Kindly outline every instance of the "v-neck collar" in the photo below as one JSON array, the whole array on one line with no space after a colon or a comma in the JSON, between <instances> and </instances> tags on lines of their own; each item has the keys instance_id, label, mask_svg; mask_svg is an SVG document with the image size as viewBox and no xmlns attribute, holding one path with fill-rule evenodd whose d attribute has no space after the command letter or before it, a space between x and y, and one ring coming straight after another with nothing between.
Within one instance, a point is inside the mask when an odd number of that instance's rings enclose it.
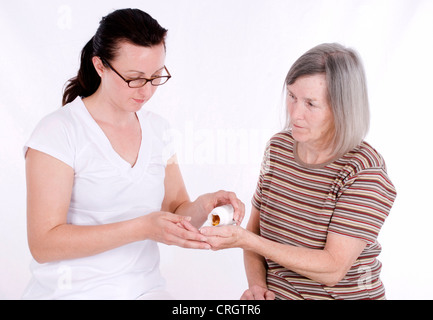
<instances>
[{"instance_id":1,"label":"v-neck collar","mask_svg":"<svg viewBox=\"0 0 433 320\"><path fill-rule=\"evenodd\" d=\"M145 125L146 120L141 112L136 112L136 115L139 121L141 132L141 142L137 158L134 166L120 156L114 149L105 133L92 116L80 97L80 101L79 106L81 110L81 114L83 115L83 119L87 125L97 136L97 144L101 149L103 153L109 161L119 169L120 169L123 174L130 175L131 177L139 175L140 172L144 172L150 160L152 144L149 126Z\"/></svg>"}]
</instances>

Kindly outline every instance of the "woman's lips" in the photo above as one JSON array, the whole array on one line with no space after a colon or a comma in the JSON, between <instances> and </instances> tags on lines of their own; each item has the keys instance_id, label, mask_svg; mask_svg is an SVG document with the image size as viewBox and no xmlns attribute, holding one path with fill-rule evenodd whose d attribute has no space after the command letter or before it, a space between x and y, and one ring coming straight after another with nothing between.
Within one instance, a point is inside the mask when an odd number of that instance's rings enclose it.
<instances>
[{"instance_id":1,"label":"woman's lips","mask_svg":"<svg viewBox=\"0 0 433 320\"><path fill-rule=\"evenodd\" d=\"M143 99L134 99L136 98L132 99L137 103L141 104L145 103L145 100Z\"/></svg>"}]
</instances>

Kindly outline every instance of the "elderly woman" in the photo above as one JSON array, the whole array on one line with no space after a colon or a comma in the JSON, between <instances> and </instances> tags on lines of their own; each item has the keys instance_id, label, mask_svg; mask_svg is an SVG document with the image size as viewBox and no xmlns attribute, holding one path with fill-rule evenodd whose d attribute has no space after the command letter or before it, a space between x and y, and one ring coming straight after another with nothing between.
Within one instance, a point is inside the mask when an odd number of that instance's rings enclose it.
<instances>
[{"instance_id":1,"label":"elderly woman","mask_svg":"<svg viewBox=\"0 0 433 320\"><path fill-rule=\"evenodd\" d=\"M308 51L295 62L285 79L288 117L287 129L273 136L267 145L256 190L252 200L252 210L246 231L239 226L207 227L200 229L215 250L233 247L243 248L245 265L249 286L241 299L385 299L385 289L380 279L381 263L377 258L381 251L381 247L377 240L378 234L391 208L396 196L396 191L387 174L384 159L372 146L363 140L369 127L369 107L364 70L357 53L338 44L322 44Z\"/></svg>"}]
</instances>

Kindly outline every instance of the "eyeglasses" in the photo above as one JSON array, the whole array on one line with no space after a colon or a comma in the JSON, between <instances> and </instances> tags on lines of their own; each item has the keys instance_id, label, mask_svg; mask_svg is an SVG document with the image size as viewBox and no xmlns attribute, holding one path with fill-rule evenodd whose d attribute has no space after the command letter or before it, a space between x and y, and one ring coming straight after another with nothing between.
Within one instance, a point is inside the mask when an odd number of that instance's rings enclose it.
<instances>
[{"instance_id":1,"label":"eyeglasses","mask_svg":"<svg viewBox=\"0 0 433 320\"><path fill-rule=\"evenodd\" d=\"M165 66L164 67L165 70L167 74L166 76L156 76L149 79L145 78L138 78L130 80L127 80L117 71L104 59L101 59L104 64L105 64L112 70L123 80L127 83L130 88L140 88L147 84L147 82L149 82L154 86L159 86L165 84L171 77L170 73L169 72Z\"/></svg>"}]
</instances>

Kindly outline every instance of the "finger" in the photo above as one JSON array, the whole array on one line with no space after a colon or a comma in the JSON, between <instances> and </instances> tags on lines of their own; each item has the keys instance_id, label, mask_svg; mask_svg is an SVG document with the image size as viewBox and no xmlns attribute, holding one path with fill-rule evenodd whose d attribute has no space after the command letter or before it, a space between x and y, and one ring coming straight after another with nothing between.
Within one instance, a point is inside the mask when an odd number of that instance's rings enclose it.
<instances>
[{"instance_id":1,"label":"finger","mask_svg":"<svg viewBox=\"0 0 433 320\"><path fill-rule=\"evenodd\" d=\"M234 209L234 213L239 213L240 209L240 205L239 200L234 192L228 192L228 199L230 203L233 207Z\"/></svg>"},{"instance_id":2,"label":"finger","mask_svg":"<svg viewBox=\"0 0 433 320\"><path fill-rule=\"evenodd\" d=\"M179 227L189 231L198 232L198 230L193 226L186 221L184 220L180 221L182 222L178 222L175 224Z\"/></svg>"},{"instance_id":3,"label":"finger","mask_svg":"<svg viewBox=\"0 0 433 320\"><path fill-rule=\"evenodd\" d=\"M211 249L211 245L206 242L201 241L187 240L182 238L176 237L177 238L173 239L173 244L183 248L198 249L204 249L208 250Z\"/></svg>"},{"instance_id":4,"label":"finger","mask_svg":"<svg viewBox=\"0 0 433 320\"><path fill-rule=\"evenodd\" d=\"M164 242L169 245L174 245L185 248L205 249L209 249L212 247L206 242L207 238L201 234L197 232L192 232L187 230L183 227L181 223L176 223L178 224L173 224L166 227L165 231Z\"/></svg>"},{"instance_id":5,"label":"finger","mask_svg":"<svg viewBox=\"0 0 433 320\"><path fill-rule=\"evenodd\" d=\"M235 193L227 191L221 190L217 192L214 195L215 200L214 207L223 205L228 204L232 204L232 205L236 211L238 208L237 197Z\"/></svg>"},{"instance_id":6,"label":"finger","mask_svg":"<svg viewBox=\"0 0 433 320\"><path fill-rule=\"evenodd\" d=\"M265 293L265 299L268 300L275 300L275 293L269 290L268 289Z\"/></svg>"},{"instance_id":7,"label":"finger","mask_svg":"<svg viewBox=\"0 0 433 320\"><path fill-rule=\"evenodd\" d=\"M236 194L232 192L228 192L228 199L230 203L233 207L234 209L233 218L236 222L237 226L238 224L239 226L243 219L245 212L245 207L242 201L241 200L237 198Z\"/></svg>"},{"instance_id":8,"label":"finger","mask_svg":"<svg viewBox=\"0 0 433 320\"><path fill-rule=\"evenodd\" d=\"M205 242L207 241L207 237L201 233L189 231L184 229L182 229L178 228L181 230L177 230L177 231L174 235L181 239L194 241Z\"/></svg>"},{"instance_id":9,"label":"finger","mask_svg":"<svg viewBox=\"0 0 433 320\"><path fill-rule=\"evenodd\" d=\"M210 250L211 248L211 247L208 243L204 242L200 242L188 241L189 242L185 242L185 244L183 247L183 248L196 249Z\"/></svg>"},{"instance_id":10,"label":"finger","mask_svg":"<svg viewBox=\"0 0 433 320\"><path fill-rule=\"evenodd\" d=\"M176 214L170 213L171 212L166 212L164 216L165 219L176 223L184 221L191 221L192 218L189 216L184 216Z\"/></svg>"},{"instance_id":11,"label":"finger","mask_svg":"<svg viewBox=\"0 0 433 320\"><path fill-rule=\"evenodd\" d=\"M190 231L197 233L199 233L199 230L195 227L188 221L186 220L181 220L183 221L179 224L187 230Z\"/></svg>"},{"instance_id":12,"label":"finger","mask_svg":"<svg viewBox=\"0 0 433 320\"><path fill-rule=\"evenodd\" d=\"M254 297L250 290L248 288L243 294L240 299L241 300L253 300L254 298Z\"/></svg>"},{"instance_id":13,"label":"finger","mask_svg":"<svg viewBox=\"0 0 433 320\"><path fill-rule=\"evenodd\" d=\"M175 223L178 227L185 229L192 232L199 233L198 229L193 226L190 222L192 218L191 216L183 216L175 214L169 213L168 212L165 216L166 219L170 221Z\"/></svg>"},{"instance_id":14,"label":"finger","mask_svg":"<svg viewBox=\"0 0 433 320\"><path fill-rule=\"evenodd\" d=\"M254 289L248 289L249 292L248 297L249 300L265 300L265 298L263 290L257 290L257 288L252 288Z\"/></svg>"},{"instance_id":15,"label":"finger","mask_svg":"<svg viewBox=\"0 0 433 320\"><path fill-rule=\"evenodd\" d=\"M191 225L187 222L186 221L182 221L182 222L174 224L170 229L170 233L179 238L186 240L205 242L207 241L207 238Z\"/></svg>"},{"instance_id":16,"label":"finger","mask_svg":"<svg viewBox=\"0 0 433 320\"><path fill-rule=\"evenodd\" d=\"M234 211L234 215L233 219L235 220L237 225L240 225L242 222L245 216L245 207L244 203L239 200L238 201L239 205L238 206L239 209L236 211Z\"/></svg>"}]
</instances>

